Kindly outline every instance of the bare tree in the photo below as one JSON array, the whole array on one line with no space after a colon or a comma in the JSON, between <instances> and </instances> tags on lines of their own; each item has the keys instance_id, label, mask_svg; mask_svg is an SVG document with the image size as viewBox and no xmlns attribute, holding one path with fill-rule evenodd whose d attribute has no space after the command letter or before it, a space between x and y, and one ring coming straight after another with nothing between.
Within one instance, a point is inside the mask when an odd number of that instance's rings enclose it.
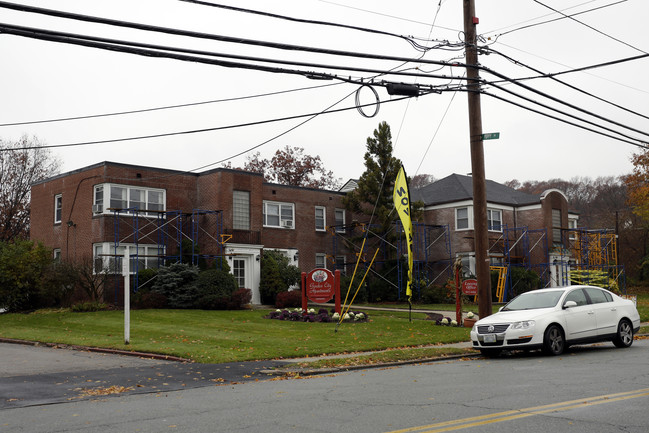
<instances>
[{"instance_id":1,"label":"bare tree","mask_svg":"<svg viewBox=\"0 0 649 433\"><path fill-rule=\"evenodd\" d=\"M55 175L60 170L60 163L58 159L53 157L49 150L41 148L42 144L36 137L30 139L26 135L13 142L0 139L0 241L6 241L21 238L27 238L29 233L29 222L31 185L35 182Z\"/></svg>"}]
</instances>

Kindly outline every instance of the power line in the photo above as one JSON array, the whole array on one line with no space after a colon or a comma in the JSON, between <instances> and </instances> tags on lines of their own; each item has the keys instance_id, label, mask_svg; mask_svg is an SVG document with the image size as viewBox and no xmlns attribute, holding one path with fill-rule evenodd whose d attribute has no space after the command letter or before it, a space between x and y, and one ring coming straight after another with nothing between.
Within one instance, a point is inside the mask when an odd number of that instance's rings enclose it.
<instances>
[{"instance_id":1,"label":"power line","mask_svg":"<svg viewBox=\"0 0 649 433\"><path fill-rule=\"evenodd\" d=\"M388 14L381 13L348 5L343 4L325 0L319 0L320 2L330 4L341 7L359 11L389 18L408 22L417 24L421 24L426 26L430 26L430 23L409 19ZM459 32L461 30L440 26L435 26L438 28L455 32Z\"/></svg>"},{"instance_id":2,"label":"power line","mask_svg":"<svg viewBox=\"0 0 649 433\"><path fill-rule=\"evenodd\" d=\"M134 114L195 106L236 101L271 96L306 90L310 90L343 84L341 83L330 83L323 85L298 88L245 96L213 100L182 104L171 105L135 110L122 111L109 113L104 113L60 118L46 119L8 123L1 123L0 127L48 123L78 120Z\"/></svg>"},{"instance_id":3,"label":"power line","mask_svg":"<svg viewBox=\"0 0 649 433\"><path fill-rule=\"evenodd\" d=\"M628 43L612 36L598 29L583 22L578 20L572 16L566 15L562 12L551 7L545 4L538 0L531 0L542 6L562 15L567 18L568 18L604 36L622 44L635 50L643 53L647 54L647 52Z\"/></svg>"},{"instance_id":4,"label":"power line","mask_svg":"<svg viewBox=\"0 0 649 433\"><path fill-rule=\"evenodd\" d=\"M577 72L581 72L593 69L627 62L649 57L649 54L645 54L588 66L554 73L545 73L519 61L514 59L509 56L491 48L488 48L488 50L505 58L515 64L520 65L533 71L541 75L533 77L517 78L516 81L522 81L541 78L549 78L567 87L572 89L622 110L649 120L649 116L648 116L607 100L568 83L557 78L557 76Z\"/></svg>"},{"instance_id":5,"label":"power line","mask_svg":"<svg viewBox=\"0 0 649 433\"><path fill-rule=\"evenodd\" d=\"M0 1L0 8L4 8L26 12L40 14L62 18L141 30L181 36L185 36L216 41L264 47L292 51L299 51L348 57L364 58L382 60L408 61L411 59L404 57L396 57L346 51L342 50L335 50L289 44L279 43L218 35L200 32L181 30L177 29L123 21L65 12L54 10L21 5ZM458 64L446 64L443 62L428 60L427 63L448 66L463 66Z\"/></svg>"},{"instance_id":6,"label":"power line","mask_svg":"<svg viewBox=\"0 0 649 433\"><path fill-rule=\"evenodd\" d=\"M522 49L507 44L500 41L498 41L499 44L511 49L533 56L566 68L574 69L574 67L546 58ZM635 87L627 85L627 84L612 80L608 78L593 74L588 74L599 79L604 80L635 91L645 93L649 93L648 91ZM485 49L491 49L490 47Z\"/></svg>"},{"instance_id":7,"label":"power line","mask_svg":"<svg viewBox=\"0 0 649 433\"><path fill-rule=\"evenodd\" d=\"M292 70L247 63L233 62L196 56L208 56L250 61L307 67L311 67L385 75L387 72L391 75L428 77L429 78L455 79L459 77L405 72L391 72L377 69L322 64L283 60L223 53L217 53L206 51L171 47L159 45L120 40L90 36L0 23L0 32L19 36L53 42L64 43L151 57L162 57L208 64L232 68L238 68L259 70L267 72L303 75L309 78L324 79L337 79L343 81L353 82L358 81L342 76L312 71ZM360 57L378 60L386 60L404 62L418 61L424 63L454 67L460 64L437 61L357 53ZM176 53L176 52L194 54L194 57Z\"/></svg>"},{"instance_id":8,"label":"power line","mask_svg":"<svg viewBox=\"0 0 649 433\"><path fill-rule=\"evenodd\" d=\"M27 146L18 148L6 149L0 149L0 152L19 150L30 150L40 148L61 148L113 143L138 140L157 138L200 133L218 131L265 124L308 117L323 114L332 114L357 109L357 106L344 108L316 113L310 113L256 121L223 126L190 130L156 134L94 141L63 144L35 146ZM379 103L387 103L396 102L413 97L411 96L405 96L383 101ZM374 103L361 105L361 107L366 107L376 105Z\"/></svg>"},{"instance_id":9,"label":"power line","mask_svg":"<svg viewBox=\"0 0 649 433\"><path fill-rule=\"evenodd\" d=\"M533 88L523 83L517 81L486 67L482 66L480 69L499 78L510 82L513 84L531 92L549 99L555 102L599 119L624 128L644 135L649 136L649 133L636 129L636 128L625 125L589 111L570 103Z\"/></svg>"},{"instance_id":10,"label":"power line","mask_svg":"<svg viewBox=\"0 0 649 433\"><path fill-rule=\"evenodd\" d=\"M88 37L92 40L78 39L84 36L62 34L61 32L43 31L36 29L27 29L17 26L0 26L0 30L4 30L12 33L35 38L82 45L97 48L155 57L166 57L180 60L207 63L221 66L252 69L276 73L283 73L305 75L313 74L318 76L335 78L350 82L359 82L333 75L322 73L314 73L298 70L291 70L280 68L258 65L238 63L193 56L189 56L145 49L135 48L118 44L127 44L123 41L116 41L117 45L101 42L94 42L94 40L105 40L101 38ZM477 65L476 68L487 72L497 77L513 83L527 90L584 113L633 131L648 135L648 134L595 114L559 99L546 94L497 72L483 66ZM368 72L383 74L387 73L395 75L421 76L430 77L430 75L404 72L393 72L360 68L355 68ZM160 135L144 136L140 138L151 138L170 135L177 135L177 133ZM386 82L377 82L373 85L386 85ZM142 44L133 43L134 45L151 46L148 44ZM442 78L448 79L457 77L442 76ZM433 91L432 85L427 91ZM420 59L423 63L431 62ZM264 61L272 62L271 58ZM203 130L191 131L194 132L202 132ZM440 76L433 76L439 79ZM420 85L416 88L421 89Z\"/></svg>"},{"instance_id":11,"label":"power line","mask_svg":"<svg viewBox=\"0 0 649 433\"><path fill-rule=\"evenodd\" d=\"M569 15L565 15L562 17L552 19L524 26L512 29L506 32L497 34L495 38L521 30L562 20L572 17L584 14L605 8L629 1L627 0L620 0L615 2L600 6L590 9L579 12ZM563 9L566 10L572 9L593 2L597 0L592 0L569 8ZM533 21L538 18L533 18L535 19L524 21L526 22ZM490 33L498 31L497 29L486 33ZM543 17L552 15L553 14L548 14L543 16Z\"/></svg>"},{"instance_id":12,"label":"power line","mask_svg":"<svg viewBox=\"0 0 649 433\"><path fill-rule=\"evenodd\" d=\"M178 1L189 3L229 10L268 17L278 19L301 23L335 27L360 31L370 33L394 37L405 40L409 43L416 49L420 51L426 51L432 48L430 48L419 44L411 37L406 36L384 31L362 27L341 24L324 21L296 18L272 13L220 4L197 0L180 0Z\"/></svg>"},{"instance_id":13,"label":"power line","mask_svg":"<svg viewBox=\"0 0 649 433\"><path fill-rule=\"evenodd\" d=\"M619 141L627 143L645 150L649 150L649 143L643 142L638 140L639 142L632 141L610 135L593 129L558 117L523 105L486 91L481 90L481 93L515 106L558 121L582 129Z\"/></svg>"}]
</instances>

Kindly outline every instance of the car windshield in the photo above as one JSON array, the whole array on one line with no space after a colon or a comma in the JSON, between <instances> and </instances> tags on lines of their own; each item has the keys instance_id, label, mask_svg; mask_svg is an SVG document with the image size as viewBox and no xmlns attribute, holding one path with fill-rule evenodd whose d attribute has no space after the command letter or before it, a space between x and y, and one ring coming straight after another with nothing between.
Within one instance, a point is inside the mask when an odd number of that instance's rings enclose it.
<instances>
[{"instance_id":1,"label":"car windshield","mask_svg":"<svg viewBox=\"0 0 649 433\"><path fill-rule=\"evenodd\" d=\"M564 291L560 290L555 291L543 292L527 292L518 296L507 304L501 311L529 310L532 309L549 308L554 307L558 302Z\"/></svg>"}]
</instances>

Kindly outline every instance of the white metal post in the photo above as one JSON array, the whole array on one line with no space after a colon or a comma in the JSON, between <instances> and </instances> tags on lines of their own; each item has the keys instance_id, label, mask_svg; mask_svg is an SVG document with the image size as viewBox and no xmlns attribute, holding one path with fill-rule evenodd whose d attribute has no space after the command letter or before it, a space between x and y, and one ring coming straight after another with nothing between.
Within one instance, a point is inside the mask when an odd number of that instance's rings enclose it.
<instances>
[{"instance_id":1,"label":"white metal post","mask_svg":"<svg viewBox=\"0 0 649 433\"><path fill-rule=\"evenodd\" d=\"M130 260L129 247L127 246L124 252L122 269L124 278L124 338L125 344L130 344Z\"/></svg>"}]
</instances>

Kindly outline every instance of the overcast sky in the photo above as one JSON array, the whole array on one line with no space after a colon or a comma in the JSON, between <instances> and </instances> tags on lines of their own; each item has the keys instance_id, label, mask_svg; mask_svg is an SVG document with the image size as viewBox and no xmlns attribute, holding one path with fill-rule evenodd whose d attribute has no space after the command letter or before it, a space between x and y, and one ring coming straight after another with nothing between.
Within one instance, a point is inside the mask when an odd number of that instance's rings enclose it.
<instances>
[{"instance_id":1,"label":"overcast sky","mask_svg":"<svg viewBox=\"0 0 649 433\"><path fill-rule=\"evenodd\" d=\"M171 136L54 148L66 172L103 161L111 161L180 170L221 167L223 160L242 167L250 150L268 158L285 145L303 147L307 154L320 156L326 168L343 180L358 178L364 170L365 141L382 120L392 127L394 154L403 161L408 175L431 174L437 178L471 172L466 92L452 91L463 84L464 69L416 62L424 54L403 38L345 28L290 21L174 0L19 1L14 3L136 23L225 36L317 48L413 59L407 66L393 59L362 59L209 40L143 31L0 8L0 23L165 46L265 58L264 66L332 74L354 82L311 80L300 74L277 73L137 55L0 34L0 125L0 139L15 140L25 133L51 146L166 134ZM511 79L539 76L523 64L549 74L644 55L649 51L649 38L645 30L649 9L647 0L475 0L482 43L517 62L496 53L480 55L480 64ZM500 132L500 139L484 141L487 179L499 181L624 175L631 171L630 158L640 147L554 120L483 94L482 99L483 132ZM547 78L519 81L547 95L589 112L581 112L511 83L485 84L484 90L537 111L550 112L532 102L540 102L577 116L553 115L591 128L583 119L612 129L604 133L638 144L649 139L642 131L649 131L648 57L635 60L557 76L580 91ZM428 51L422 59L463 63L462 0L409 1L355 0L224 1L217 2L291 17L368 28L399 35L413 36L421 45L438 47ZM359 81L375 76L376 81L416 83L443 91L397 102L382 86L361 88L360 103L372 103L375 89L381 103L376 117L365 118L355 109L321 115L301 125L308 117L272 122L266 121L334 109L353 108ZM179 108L86 119L15 125L10 124L148 109L210 101L221 101ZM258 123L262 124L187 134L176 133ZM420 75L380 75L376 71L414 72ZM480 77L491 82L502 79L483 70ZM577 16L566 18L543 5ZM363 108L366 115L374 114L375 105ZM312 65L277 64L278 60ZM613 125L588 113L618 122ZM531 98L522 100L504 90Z\"/></svg>"}]
</instances>

